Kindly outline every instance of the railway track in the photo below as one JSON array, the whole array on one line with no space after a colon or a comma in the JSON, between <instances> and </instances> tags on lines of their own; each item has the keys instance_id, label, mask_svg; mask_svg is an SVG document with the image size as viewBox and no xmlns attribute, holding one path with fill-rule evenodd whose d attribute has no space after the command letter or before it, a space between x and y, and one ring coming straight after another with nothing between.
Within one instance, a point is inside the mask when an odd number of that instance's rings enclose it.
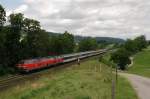
<instances>
[{"instance_id":1,"label":"railway track","mask_svg":"<svg viewBox=\"0 0 150 99\"><path fill-rule=\"evenodd\" d=\"M15 75L11 76L8 76L7 79L4 79L0 80L0 89L5 87L9 86L10 83L14 81L19 80L21 78L25 77L25 75Z\"/></svg>"},{"instance_id":2,"label":"railway track","mask_svg":"<svg viewBox=\"0 0 150 99\"><path fill-rule=\"evenodd\" d=\"M25 75L19 74L13 75L8 77L5 79L0 79L0 91L2 91L10 87L12 87L19 84L20 83L21 84L25 83L26 80L32 80L37 79L43 75L45 74L43 72L45 71L40 71L42 72L37 72L29 74L23 74ZM51 68L55 67L55 69L58 69L63 68L68 65L69 66L75 63L76 63L77 58L71 57L73 58L71 58L65 61L67 62L63 63L63 65L53 66L48 68ZM83 61L93 56L93 57L96 56L101 55L99 54L104 54L105 52L102 53L102 52L98 53L92 54L94 53L84 56L80 56L81 60L82 61ZM49 69L46 71L51 70Z\"/></svg>"}]
</instances>

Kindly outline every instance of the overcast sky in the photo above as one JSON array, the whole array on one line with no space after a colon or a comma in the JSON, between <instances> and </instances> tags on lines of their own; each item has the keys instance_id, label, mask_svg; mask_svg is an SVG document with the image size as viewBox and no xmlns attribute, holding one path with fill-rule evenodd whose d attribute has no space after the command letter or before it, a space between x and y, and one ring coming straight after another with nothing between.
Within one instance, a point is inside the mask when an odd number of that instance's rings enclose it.
<instances>
[{"instance_id":1,"label":"overcast sky","mask_svg":"<svg viewBox=\"0 0 150 99\"><path fill-rule=\"evenodd\" d=\"M66 30L76 35L93 36L101 36L114 37L125 38L123 39L129 38L133 38L137 36L142 34L146 35L147 39L150 39L150 0L0 0L0 4L4 6L6 10L8 15L13 12L16 13L20 12L22 13L27 17L35 19L40 21L43 28L47 30L48 31L59 32L63 32Z\"/></svg>"}]
</instances>

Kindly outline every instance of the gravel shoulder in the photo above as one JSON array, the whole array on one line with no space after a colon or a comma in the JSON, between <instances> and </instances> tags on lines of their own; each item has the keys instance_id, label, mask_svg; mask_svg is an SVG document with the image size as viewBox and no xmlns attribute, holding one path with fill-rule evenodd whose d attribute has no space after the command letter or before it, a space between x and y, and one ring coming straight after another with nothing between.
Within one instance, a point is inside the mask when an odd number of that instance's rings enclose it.
<instances>
[{"instance_id":1,"label":"gravel shoulder","mask_svg":"<svg viewBox=\"0 0 150 99\"><path fill-rule=\"evenodd\" d=\"M119 73L119 75L126 77L130 82L133 87L136 91L139 98L142 99L150 99L150 78L148 78L140 76L133 74L123 73Z\"/></svg>"}]
</instances>

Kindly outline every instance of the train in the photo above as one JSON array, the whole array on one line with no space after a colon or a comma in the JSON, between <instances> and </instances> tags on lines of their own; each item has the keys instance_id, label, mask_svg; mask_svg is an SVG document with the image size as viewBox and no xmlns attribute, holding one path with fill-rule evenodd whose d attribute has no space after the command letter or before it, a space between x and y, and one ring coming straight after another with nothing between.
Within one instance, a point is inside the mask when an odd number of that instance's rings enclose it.
<instances>
[{"instance_id":1,"label":"train","mask_svg":"<svg viewBox=\"0 0 150 99\"><path fill-rule=\"evenodd\" d=\"M17 67L19 71L23 72L27 72L26 73L31 71L40 69L45 68L59 64L69 62L74 61L80 58L81 59L95 55L103 53L107 51L106 49L102 49L104 50L90 51L82 52L78 53L68 54L57 56L55 56L51 57L51 56L40 58L28 59L22 60L15 66Z\"/></svg>"}]
</instances>

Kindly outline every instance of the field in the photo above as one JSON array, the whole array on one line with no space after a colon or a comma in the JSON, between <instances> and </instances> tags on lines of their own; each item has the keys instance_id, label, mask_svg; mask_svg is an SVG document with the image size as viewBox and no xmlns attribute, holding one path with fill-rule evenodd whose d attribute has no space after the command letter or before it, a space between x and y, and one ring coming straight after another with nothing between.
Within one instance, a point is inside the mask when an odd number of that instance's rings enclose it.
<instances>
[{"instance_id":1,"label":"field","mask_svg":"<svg viewBox=\"0 0 150 99\"><path fill-rule=\"evenodd\" d=\"M135 55L133 60L133 64L129 69L129 73L132 73L137 74L143 76L150 77L150 47L147 49L146 49L139 53Z\"/></svg>"},{"instance_id":2,"label":"field","mask_svg":"<svg viewBox=\"0 0 150 99\"><path fill-rule=\"evenodd\" d=\"M0 92L0 99L111 99L112 81L111 82L112 76L111 69L107 66L99 63L98 60L93 59L93 60L82 63L81 64L80 66L76 65L71 66L64 69L53 72L50 72L49 76L47 76L38 80L34 82L28 82L27 81L25 85L19 85L6 91L2 92ZM117 99L137 99L133 89L132 88L126 79L122 78L119 77L119 79L117 87Z\"/></svg>"}]
</instances>

